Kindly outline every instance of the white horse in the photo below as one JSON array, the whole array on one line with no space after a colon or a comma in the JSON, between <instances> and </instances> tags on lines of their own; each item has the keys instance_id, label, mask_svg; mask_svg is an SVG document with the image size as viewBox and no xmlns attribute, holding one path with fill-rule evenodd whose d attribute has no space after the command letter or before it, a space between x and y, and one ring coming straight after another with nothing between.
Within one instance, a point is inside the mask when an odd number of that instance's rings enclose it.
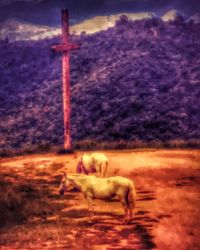
<instances>
[{"instance_id":1,"label":"white horse","mask_svg":"<svg viewBox=\"0 0 200 250\"><path fill-rule=\"evenodd\" d=\"M106 156L104 154L100 153L96 153L86 154L86 153L82 155L77 165L76 170L77 173L83 173L88 175L90 173L96 173L101 177L105 177L106 172L108 165L108 160Z\"/></svg>"},{"instance_id":2,"label":"white horse","mask_svg":"<svg viewBox=\"0 0 200 250\"><path fill-rule=\"evenodd\" d=\"M68 175L64 172L59 191L59 192L63 196L69 184L71 184L80 190L84 195L88 202L88 212L93 211L93 199L100 199L105 200L110 199L117 196L122 204L124 209L124 222L128 222L127 223L133 219L133 214L135 207L135 191L134 186L132 181L126 178L120 176L105 178L99 178L93 175L88 176L81 174L72 174Z\"/></svg>"}]
</instances>

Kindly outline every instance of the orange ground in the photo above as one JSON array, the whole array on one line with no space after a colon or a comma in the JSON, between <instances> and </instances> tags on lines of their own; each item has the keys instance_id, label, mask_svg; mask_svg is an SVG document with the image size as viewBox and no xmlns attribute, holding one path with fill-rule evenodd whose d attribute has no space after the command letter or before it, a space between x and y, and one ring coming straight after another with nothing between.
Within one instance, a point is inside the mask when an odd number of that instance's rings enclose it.
<instances>
[{"instance_id":1,"label":"orange ground","mask_svg":"<svg viewBox=\"0 0 200 250\"><path fill-rule=\"evenodd\" d=\"M183 250L199 250L200 242L199 236L200 224L198 220L200 212L200 150L144 150L104 151L109 160L108 176L117 175L126 176L134 181L137 193L137 209L135 218L131 224L125 225L121 224L123 212L121 205L115 199L109 202L95 201L95 213L92 224L88 222L87 204L79 192L67 192L63 198L58 195L58 190L62 171L73 172L80 156L81 152L71 155L55 155L51 154L8 158L1 159L0 173L7 181L35 183L37 189L45 191L40 199L44 199L47 191L53 206L55 202L62 205L62 209L58 209L53 214L41 216L34 215L25 223L0 229L0 249L88 249L92 250L107 249L136 249ZM27 198L27 205L30 199Z\"/></svg>"}]
</instances>

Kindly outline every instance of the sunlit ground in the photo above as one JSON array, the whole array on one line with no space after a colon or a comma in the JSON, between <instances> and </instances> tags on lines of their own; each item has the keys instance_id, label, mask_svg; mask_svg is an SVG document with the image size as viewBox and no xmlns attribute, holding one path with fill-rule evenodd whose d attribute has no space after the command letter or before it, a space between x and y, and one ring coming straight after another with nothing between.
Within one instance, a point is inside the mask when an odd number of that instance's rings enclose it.
<instances>
[{"instance_id":1,"label":"sunlit ground","mask_svg":"<svg viewBox=\"0 0 200 250\"><path fill-rule=\"evenodd\" d=\"M0 176L1 189L0 206L0 249L98 249L122 249L129 249L192 250L199 250L200 242L199 234L200 230L199 216L200 212L200 150L147 150L109 151L104 151L109 160L108 176L119 175L128 177L134 181L137 193L137 203L135 219L128 225L122 225L123 209L116 199L109 202L95 201L95 212L92 223L88 222L87 204L80 192L69 191L62 197L57 194L62 175L62 171L74 172L81 152L71 155L55 155L51 154L9 158L1 159Z\"/></svg>"}]
</instances>

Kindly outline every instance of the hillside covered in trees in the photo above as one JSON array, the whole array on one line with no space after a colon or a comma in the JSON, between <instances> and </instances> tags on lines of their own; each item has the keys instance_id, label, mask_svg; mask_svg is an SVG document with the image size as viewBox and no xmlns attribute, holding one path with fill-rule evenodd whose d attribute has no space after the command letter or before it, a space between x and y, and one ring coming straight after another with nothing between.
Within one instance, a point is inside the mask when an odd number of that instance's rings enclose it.
<instances>
[{"instance_id":1,"label":"hillside covered in trees","mask_svg":"<svg viewBox=\"0 0 200 250\"><path fill-rule=\"evenodd\" d=\"M172 140L200 140L200 25L191 21L186 23L181 16L170 22L164 22L157 18L135 21L131 21L123 15L113 28L90 35L82 33L80 36L72 35L70 40L80 45L79 49L71 52L72 135L74 142L89 140L98 142L105 141L140 141L144 142L159 141L164 142ZM25 148L48 145L53 146L62 145L63 137L61 66L61 55L52 53L50 47L60 41L56 38L37 41L24 41L12 43L5 41L0 41L0 98L0 113L1 117L0 132L0 148L6 150L18 148Z\"/></svg>"}]
</instances>

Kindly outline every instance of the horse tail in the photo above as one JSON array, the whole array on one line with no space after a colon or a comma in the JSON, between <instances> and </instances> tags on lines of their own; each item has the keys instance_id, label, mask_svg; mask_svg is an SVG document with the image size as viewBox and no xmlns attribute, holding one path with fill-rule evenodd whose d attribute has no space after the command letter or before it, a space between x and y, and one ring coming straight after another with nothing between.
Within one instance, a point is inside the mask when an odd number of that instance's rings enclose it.
<instances>
[{"instance_id":1,"label":"horse tail","mask_svg":"<svg viewBox=\"0 0 200 250\"><path fill-rule=\"evenodd\" d=\"M130 209L135 210L135 206L136 194L135 189L133 183L131 183L131 185L129 187L126 199L127 204Z\"/></svg>"}]
</instances>

